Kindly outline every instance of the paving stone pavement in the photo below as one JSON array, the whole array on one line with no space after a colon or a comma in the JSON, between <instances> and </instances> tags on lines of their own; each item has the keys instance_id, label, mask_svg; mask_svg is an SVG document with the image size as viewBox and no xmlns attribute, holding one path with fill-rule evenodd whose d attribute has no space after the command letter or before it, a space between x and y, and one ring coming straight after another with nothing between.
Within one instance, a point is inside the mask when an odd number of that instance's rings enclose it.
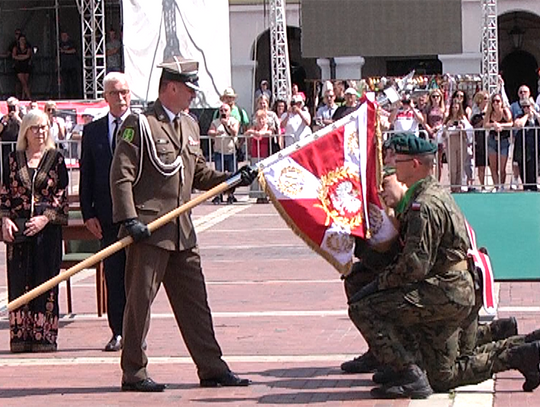
<instances>
[{"instance_id":1,"label":"paving stone pavement","mask_svg":"<svg viewBox=\"0 0 540 407\"><path fill-rule=\"evenodd\" d=\"M366 344L348 319L343 288L338 274L289 230L271 205L260 205L244 202L232 206L203 204L194 210L211 308L217 337L227 361L236 373L254 380L248 388L203 389L199 387L195 368L185 348L163 290L158 295L153 307L153 318L148 340L149 370L154 380L170 384L165 393L153 394L121 393L119 355L100 351L110 335L105 317L96 316L94 272L83 272L72 279L74 315L63 315L59 336L59 352L47 354L9 354L8 325L5 317L0 320L0 406L185 406L294 406L439 407L477 407L540 406L540 392L526 393L521 392L522 379L519 373L510 372L498 375L495 380L460 389L453 394L437 394L423 401L400 400L372 400L368 394L373 385L369 375L344 375L339 368L340 364L366 350ZM499 315L516 315L523 333L540 325L540 304L538 298L539 283L501 283ZM2 244L0 256L0 300L6 297L5 254ZM65 285L61 284L61 313L66 311Z\"/></svg>"}]
</instances>

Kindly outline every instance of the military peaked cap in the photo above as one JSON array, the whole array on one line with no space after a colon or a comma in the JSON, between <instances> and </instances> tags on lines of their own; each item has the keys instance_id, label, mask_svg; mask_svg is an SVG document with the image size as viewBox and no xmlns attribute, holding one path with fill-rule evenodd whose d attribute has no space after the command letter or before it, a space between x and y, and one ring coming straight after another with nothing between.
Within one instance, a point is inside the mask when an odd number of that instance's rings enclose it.
<instances>
[{"instance_id":1,"label":"military peaked cap","mask_svg":"<svg viewBox=\"0 0 540 407\"><path fill-rule=\"evenodd\" d=\"M420 155L433 154L437 152L437 146L429 141L423 139L418 137L412 133L398 133L391 138L390 143L396 154L413 155Z\"/></svg>"},{"instance_id":2,"label":"military peaked cap","mask_svg":"<svg viewBox=\"0 0 540 407\"><path fill-rule=\"evenodd\" d=\"M157 67L163 69L162 78L172 81L184 82L190 88L199 91L198 62L194 60L187 59L180 57L173 56L159 64Z\"/></svg>"}]
</instances>

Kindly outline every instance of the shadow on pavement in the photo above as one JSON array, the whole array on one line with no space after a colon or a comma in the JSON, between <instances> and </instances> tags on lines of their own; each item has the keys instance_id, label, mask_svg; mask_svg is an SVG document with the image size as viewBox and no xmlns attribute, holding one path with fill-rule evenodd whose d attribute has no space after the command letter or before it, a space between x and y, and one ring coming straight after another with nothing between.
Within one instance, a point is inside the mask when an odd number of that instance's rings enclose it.
<instances>
[{"instance_id":1,"label":"shadow on pavement","mask_svg":"<svg viewBox=\"0 0 540 407\"><path fill-rule=\"evenodd\" d=\"M26 388L4 389L0 392L0 399L15 398L34 396L41 396L49 394L53 395L64 394L92 394L115 393L120 393L120 385L116 386L112 386L100 387L96 386L88 387L58 387L36 388Z\"/></svg>"},{"instance_id":2,"label":"shadow on pavement","mask_svg":"<svg viewBox=\"0 0 540 407\"><path fill-rule=\"evenodd\" d=\"M326 388L347 388L365 386L371 387L375 385L371 380L367 379L359 380L345 378L341 380L337 379L308 378L299 379L277 380L263 383L267 386L273 388L303 389Z\"/></svg>"},{"instance_id":3,"label":"shadow on pavement","mask_svg":"<svg viewBox=\"0 0 540 407\"><path fill-rule=\"evenodd\" d=\"M300 405L304 405L312 403L317 403L335 401L348 401L372 399L370 395L369 391L349 391L345 392L334 392L330 393L324 392L307 392L289 393L265 395L258 398L213 398L191 399L190 401L194 403L198 402L210 405L214 403L225 403L246 402L251 401L257 404L292 405L296 404Z\"/></svg>"},{"instance_id":4,"label":"shadow on pavement","mask_svg":"<svg viewBox=\"0 0 540 407\"><path fill-rule=\"evenodd\" d=\"M243 373L247 375L251 374L264 376L269 377L279 377L277 378L290 377L294 378L311 377L325 376L336 375L341 376L344 378L349 378L354 376L345 373L335 366L323 367L317 367L285 368L273 369L269 369L264 371L250 372Z\"/></svg>"}]
</instances>

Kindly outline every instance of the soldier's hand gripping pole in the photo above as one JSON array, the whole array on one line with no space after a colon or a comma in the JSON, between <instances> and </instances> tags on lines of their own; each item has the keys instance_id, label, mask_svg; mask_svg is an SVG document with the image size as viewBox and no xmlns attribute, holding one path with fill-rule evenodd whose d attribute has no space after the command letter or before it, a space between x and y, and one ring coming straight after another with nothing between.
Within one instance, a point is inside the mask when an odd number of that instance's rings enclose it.
<instances>
[{"instance_id":1,"label":"soldier's hand gripping pole","mask_svg":"<svg viewBox=\"0 0 540 407\"><path fill-rule=\"evenodd\" d=\"M5 305L0 308L0 315L16 309L25 304L86 268L95 264L133 243L133 237L127 236L107 247L101 250L95 254L40 285ZM210 190L205 192L168 213L148 224L148 229L152 232L156 230L180 215L185 212L197 206L203 202L229 189L239 185L245 185L245 177L240 171L228 179ZM256 169L251 170L256 174Z\"/></svg>"}]
</instances>

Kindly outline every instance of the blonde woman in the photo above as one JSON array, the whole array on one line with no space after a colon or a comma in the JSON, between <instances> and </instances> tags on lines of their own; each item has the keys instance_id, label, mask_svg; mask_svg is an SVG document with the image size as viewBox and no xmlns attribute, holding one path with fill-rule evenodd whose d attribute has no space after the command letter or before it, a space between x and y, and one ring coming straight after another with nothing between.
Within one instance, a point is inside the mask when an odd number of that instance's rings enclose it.
<instances>
[{"instance_id":1,"label":"blonde woman","mask_svg":"<svg viewBox=\"0 0 540 407\"><path fill-rule=\"evenodd\" d=\"M446 112L444 100L442 92L438 89L434 89L430 91L429 98L427 105L424 111L424 126L428 132L429 136L431 140L435 139L436 134L442 127Z\"/></svg>"},{"instance_id":2,"label":"blonde woman","mask_svg":"<svg viewBox=\"0 0 540 407\"><path fill-rule=\"evenodd\" d=\"M7 166L4 170L2 187L0 191L0 215L2 219L2 236L7 245L8 296L10 302L34 287L59 274L62 255L62 225L67 224L68 214L68 205L66 193L68 182L68 175L62 154L58 151L49 135L49 122L46 114L38 110L32 110L23 117L15 151L10 153ZM58 304L58 285L24 306L10 312L9 318L10 328L10 348L12 352L42 352L55 351L57 347L59 309Z\"/></svg>"},{"instance_id":3,"label":"blonde woman","mask_svg":"<svg viewBox=\"0 0 540 407\"><path fill-rule=\"evenodd\" d=\"M488 159L494 186L495 193L499 187L503 188L506 180L506 166L508 157L510 141L510 129L513 124L512 115L509 109L503 105L503 100L501 94L494 94L491 99L487 107L484 122L484 128L489 129L488 144Z\"/></svg>"},{"instance_id":4,"label":"blonde woman","mask_svg":"<svg viewBox=\"0 0 540 407\"><path fill-rule=\"evenodd\" d=\"M472 148L469 152L467 147L472 146L473 138L472 127L468 120L465 112L460 102L456 99L452 101L449 113L444 122L444 129L447 141L447 156L450 176L451 192L461 192L463 173L465 173L468 180L472 179L471 163L472 153Z\"/></svg>"}]
</instances>

